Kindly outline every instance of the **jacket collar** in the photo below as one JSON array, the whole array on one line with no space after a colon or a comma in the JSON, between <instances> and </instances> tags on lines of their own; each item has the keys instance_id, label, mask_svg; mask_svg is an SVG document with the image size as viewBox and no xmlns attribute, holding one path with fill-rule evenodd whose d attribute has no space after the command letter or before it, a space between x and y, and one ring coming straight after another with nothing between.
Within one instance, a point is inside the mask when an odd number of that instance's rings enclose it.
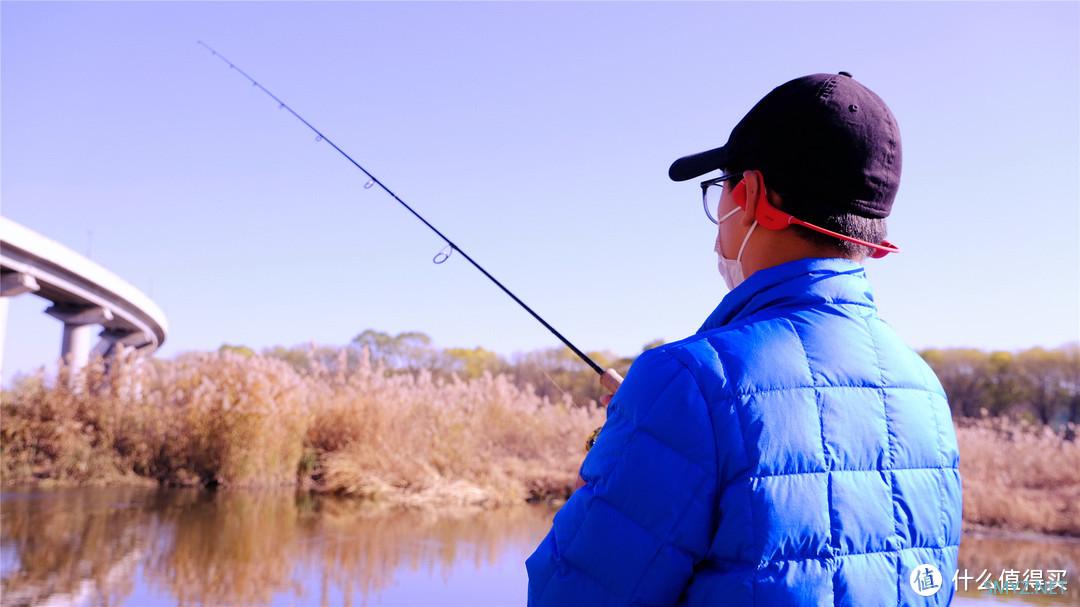
<instances>
[{"instance_id":1,"label":"jacket collar","mask_svg":"<svg viewBox=\"0 0 1080 607\"><path fill-rule=\"evenodd\" d=\"M868 306L877 309L863 266L857 262L842 258L803 258L757 271L725 296L696 333L700 333L721 327L769 308L794 306L801 307L823 303L837 304L842 303Z\"/></svg>"}]
</instances>

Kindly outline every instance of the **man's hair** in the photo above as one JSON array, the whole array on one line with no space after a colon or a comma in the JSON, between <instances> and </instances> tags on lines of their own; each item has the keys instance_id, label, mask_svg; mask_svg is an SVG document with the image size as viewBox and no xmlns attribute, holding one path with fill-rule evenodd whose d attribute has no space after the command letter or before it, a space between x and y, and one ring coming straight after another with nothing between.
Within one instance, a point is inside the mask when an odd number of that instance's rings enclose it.
<instances>
[{"instance_id":1,"label":"man's hair","mask_svg":"<svg viewBox=\"0 0 1080 607\"><path fill-rule=\"evenodd\" d=\"M831 231L872 243L881 243L887 236L887 226L885 218L870 218L852 213L842 213L830 212L823 209L842 207L848 205L833 205L815 204L816 200L811 199L794 188L793 187L772 188L781 196L782 209L799 219ZM808 242L835 252L839 256L853 259L868 257L874 252L872 248L836 238L798 225L789 227L801 238ZM767 179L765 187L770 187Z\"/></svg>"},{"instance_id":2,"label":"man's hair","mask_svg":"<svg viewBox=\"0 0 1080 607\"><path fill-rule=\"evenodd\" d=\"M887 237L886 219L882 218L869 218L849 213L826 215L815 218L811 216L803 216L793 213L798 218L823 228L872 243L879 243ZM838 239L798 225L790 226L799 237L811 243L836 251L840 257L854 258L868 257L875 251L869 247Z\"/></svg>"}]
</instances>

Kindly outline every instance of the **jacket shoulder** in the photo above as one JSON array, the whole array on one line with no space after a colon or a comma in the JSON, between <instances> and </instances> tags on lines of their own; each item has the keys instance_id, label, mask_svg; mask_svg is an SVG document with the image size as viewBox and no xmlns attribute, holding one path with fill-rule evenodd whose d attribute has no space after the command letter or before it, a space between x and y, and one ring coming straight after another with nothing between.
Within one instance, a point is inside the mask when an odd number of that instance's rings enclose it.
<instances>
[{"instance_id":1,"label":"jacket shoulder","mask_svg":"<svg viewBox=\"0 0 1080 607\"><path fill-rule=\"evenodd\" d=\"M922 389L944 397L944 392L938 379L919 355L902 341L893 330L870 309L861 306L824 305L786 311L782 314L749 319L744 322L699 333L657 348L677 359L691 371L705 393L739 395L797 388L826 387L893 387Z\"/></svg>"}]
</instances>

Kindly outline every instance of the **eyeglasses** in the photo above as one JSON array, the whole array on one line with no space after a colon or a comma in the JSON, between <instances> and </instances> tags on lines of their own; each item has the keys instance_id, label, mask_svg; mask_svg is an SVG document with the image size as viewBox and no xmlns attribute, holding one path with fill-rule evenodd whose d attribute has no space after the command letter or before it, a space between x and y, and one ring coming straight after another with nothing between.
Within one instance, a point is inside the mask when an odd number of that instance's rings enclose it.
<instances>
[{"instance_id":1,"label":"eyeglasses","mask_svg":"<svg viewBox=\"0 0 1080 607\"><path fill-rule=\"evenodd\" d=\"M880 258L890 253L899 253L900 248L885 240L878 243L872 243L827 229L805 221L775 207L766 198L760 197L754 216L756 223L769 230L782 230L791 225L797 225L838 239L867 247L872 250L871 257ZM736 172L700 182L705 213L711 222L717 225L738 211L741 207L737 206L718 220L720 198L723 192L724 182L738 183L742 176Z\"/></svg>"},{"instance_id":2,"label":"eyeglasses","mask_svg":"<svg viewBox=\"0 0 1080 607\"><path fill-rule=\"evenodd\" d=\"M712 223L719 225L719 220L716 218L719 213L719 204L723 193L724 181L731 181L731 185L737 183L743 176L738 173L733 173L700 182L704 210L707 216Z\"/></svg>"}]
</instances>

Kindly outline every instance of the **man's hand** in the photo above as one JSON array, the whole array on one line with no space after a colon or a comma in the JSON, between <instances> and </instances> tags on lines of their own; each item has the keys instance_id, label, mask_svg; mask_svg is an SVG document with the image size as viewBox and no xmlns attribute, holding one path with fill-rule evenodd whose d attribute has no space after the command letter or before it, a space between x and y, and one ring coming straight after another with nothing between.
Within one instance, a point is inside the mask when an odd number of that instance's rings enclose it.
<instances>
[{"instance_id":1,"label":"man's hand","mask_svg":"<svg viewBox=\"0 0 1080 607\"><path fill-rule=\"evenodd\" d=\"M552 529L527 562L530 607L558 607L582 605L641 605L672 606L677 604L697 566L709 548L715 516L718 453L708 405L687 365L662 350L650 350L638 358L623 387L604 384L604 393L617 393L595 447L582 463L585 484L572 493L552 523ZM666 431L676 431L680 439L669 447L653 436L667 436Z\"/></svg>"},{"instance_id":2,"label":"man's hand","mask_svg":"<svg viewBox=\"0 0 1080 607\"><path fill-rule=\"evenodd\" d=\"M608 369L600 378L600 384L608 393L602 395L599 400L600 404L607 407L624 379L614 369ZM586 442L586 452L590 450L593 444L598 437L602 427L596 429Z\"/></svg>"},{"instance_id":3,"label":"man's hand","mask_svg":"<svg viewBox=\"0 0 1080 607\"><path fill-rule=\"evenodd\" d=\"M600 404L607 406L623 381L622 376L617 373L614 369L607 369L600 377L600 384L608 393L600 397Z\"/></svg>"},{"instance_id":4,"label":"man's hand","mask_svg":"<svg viewBox=\"0 0 1080 607\"><path fill-rule=\"evenodd\" d=\"M600 385L609 392L600 397L600 404L606 407L608 405L624 379L617 372L612 369L608 369L600 378ZM586 441L585 452L589 451L602 430L602 426L595 430ZM586 481L579 476L573 490L575 491L583 486Z\"/></svg>"}]
</instances>

